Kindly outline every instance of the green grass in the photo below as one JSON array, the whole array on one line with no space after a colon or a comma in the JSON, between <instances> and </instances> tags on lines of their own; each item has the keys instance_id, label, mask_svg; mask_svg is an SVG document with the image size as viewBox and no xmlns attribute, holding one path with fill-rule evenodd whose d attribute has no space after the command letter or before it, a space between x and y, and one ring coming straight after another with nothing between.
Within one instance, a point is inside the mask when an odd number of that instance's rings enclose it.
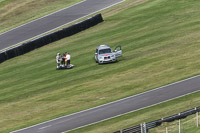
<instances>
[{"instance_id":1,"label":"green grass","mask_svg":"<svg viewBox=\"0 0 200 133\"><path fill-rule=\"evenodd\" d=\"M82 128L71 131L68 133L110 133L134 126L140 124L144 122L148 122L156 120L176 114L195 107L199 106L199 102L200 98L199 99L200 92L197 92L199 93L189 95L170 101L144 109L130 113L102 122L95 124ZM195 115L190 115L192 116L189 116L185 119L181 120L182 122L182 129L183 133L188 133L188 132L185 131L189 131L192 127L192 129L189 133L198 133L199 128L197 128L195 122L195 118L194 120ZM149 133L165 133L166 126L167 128L168 126L169 133L177 133L177 128L178 121L175 121L171 123L164 123L160 126L156 128L149 130Z\"/></svg>"},{"instance_id":2,"label":"green grass","mask_svg":"<svg viewBox=\"0 0 200 133\"><path fill-rule=\"evenodd\" d=\"M200 31L200 7L200 2L196 0L187 1L187 0L172 1L164 0L153 0L136 2L132 0L126 0L126 2L106 10L102 13L105 20L106 21L88 30L48 45L21 56L9 60L0 64L0 127L0 131L4 133L29 126L40 122L100 105L122 98L136 94L177 81L200 74ZM94 60L94 53L97 45L108 43L113 48L117 45L121 45L123 50L123 56L118 63L103 65L97 65ZM63 53L67 51L70 52L72 58L71 62L77 66L74 69L61 71L55 71L56 65L55 57L57 52ZM146 120L142 118L142 111L137 113L141 116L134 120L136 124ZM117 128L122 128L134 125L125 123ZM190 97L190 102L197 98L200 93L195 93L196 97ZM164 115L162 114L152 118L159 118ZM180 108L187 108L183 103ZM197 100L195 105L199 105L199 100ZM151 115L147 114L150 120ZM157 107L154 111L159 111ZM170 115L175 112L169 112Z\"/></svg>"},{"instance_id":3,"label":"green grass","mask_svg":"<svg viewBox=\"0 0 200 133\"><path fill-rule=\"evenodd\" d=\"M23 24L41 17L54 12L56 11L72 5L81 1L83 0L0 0L0 28L0 33L4 32L10 29L14 28Z\"/></svg>"},{"instance_id":4,"label":"green grass","mask_svg":"<svg viewBox=\"0 0 200 133\"><path fill-rule=\"evenodd\" d=\"M197 119L196 114L194 115L189 116L185 119L182 119L181 122L181 132L184 133L199 133L200 129L198 126L197 128ZM165 123L163 124L159 127L152 129L151 129L149 133L165 133L166 131L166 127L168 128L168 132L171 133L178 133L179 131L179 122L178 120L170 123Z\"/></svg>"}]
</instances>

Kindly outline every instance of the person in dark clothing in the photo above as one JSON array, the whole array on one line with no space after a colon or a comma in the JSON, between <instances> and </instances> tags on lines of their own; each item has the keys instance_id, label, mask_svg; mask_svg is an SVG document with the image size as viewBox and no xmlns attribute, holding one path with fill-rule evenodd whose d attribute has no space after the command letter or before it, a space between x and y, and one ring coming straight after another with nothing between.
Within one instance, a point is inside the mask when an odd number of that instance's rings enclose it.
<instances>
[{"instance_id":1,"label":"person in dark clothing","mask_svg":"<svg viewBox=\"0 0 200 133\"><path fill-rule=\"evenodd\" d=\"M65 65L65 59L66 57L64 53L63 52L61 64L62 64L64 68Z\"/></svg>"}]
</instances>

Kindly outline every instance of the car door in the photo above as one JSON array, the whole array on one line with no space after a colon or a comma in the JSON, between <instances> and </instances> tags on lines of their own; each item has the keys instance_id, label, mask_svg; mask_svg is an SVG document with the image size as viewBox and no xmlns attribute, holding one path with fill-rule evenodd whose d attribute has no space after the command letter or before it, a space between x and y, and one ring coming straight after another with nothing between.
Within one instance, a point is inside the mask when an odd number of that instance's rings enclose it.
<instances>
[{"instance_id":1,"label":"car door","mask_svg":"<svg viewBox=\"0 0 200 133\"><path fill-rule=\"evenodd\" d=\"M117 46L114 51L116 59L117 58L122 56L122 51L121 46Z\"/></svg>"},{"instance_id":2,"label":"car door","mask_svg":"<svg viewBox=\"0 0 200 133\"><path fill-rule=\"evenodd\" d=\"M98 49L96 49L95 56L95 60L97 63L98 59Z\"/></svg>"}]
</instances>

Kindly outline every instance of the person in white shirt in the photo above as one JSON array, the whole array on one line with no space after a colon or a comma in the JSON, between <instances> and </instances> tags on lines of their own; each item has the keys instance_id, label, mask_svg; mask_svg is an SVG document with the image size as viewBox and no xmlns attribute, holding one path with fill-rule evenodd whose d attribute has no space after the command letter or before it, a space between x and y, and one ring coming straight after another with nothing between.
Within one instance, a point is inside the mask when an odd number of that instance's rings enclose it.
<instances>
[{"instance_id":1,"label":"person in white shirt","mask_svg":"<svg viewBox=\"0 0 200 133\"><path fill-rule=\"evenodd\" d=\"M60 58L60 53L57 53L56 60L57 64L57 68L61 67L60 66L61 56Z\"/></svg>"},{"instance_id":2,"label":"person in white shirt","mask_svg":"<svg viewBox=\"0 0 200 133\"><path fill-rule=\"evenodd\" d=\"M71 57L69 53L68 52L66 56L67 60L67 65L70 65L70 59Z\"/></svg>"}]
</instances>

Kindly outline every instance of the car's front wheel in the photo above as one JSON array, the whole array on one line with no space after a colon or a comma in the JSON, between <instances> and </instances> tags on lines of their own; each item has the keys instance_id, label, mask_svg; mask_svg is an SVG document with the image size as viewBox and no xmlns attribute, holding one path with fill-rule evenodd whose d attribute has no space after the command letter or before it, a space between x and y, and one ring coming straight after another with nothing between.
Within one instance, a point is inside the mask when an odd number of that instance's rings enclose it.
<instances>
[{"instance_id":1,"label":"car's front wheel","mask_svg":"<svg viewBox=\"0 0 200 133\"><path fill-rule=\"evenodd\" d=\"M98 60L98 64L101 65L104 63L100 63Z\"/></svg>"}]
</instances>

